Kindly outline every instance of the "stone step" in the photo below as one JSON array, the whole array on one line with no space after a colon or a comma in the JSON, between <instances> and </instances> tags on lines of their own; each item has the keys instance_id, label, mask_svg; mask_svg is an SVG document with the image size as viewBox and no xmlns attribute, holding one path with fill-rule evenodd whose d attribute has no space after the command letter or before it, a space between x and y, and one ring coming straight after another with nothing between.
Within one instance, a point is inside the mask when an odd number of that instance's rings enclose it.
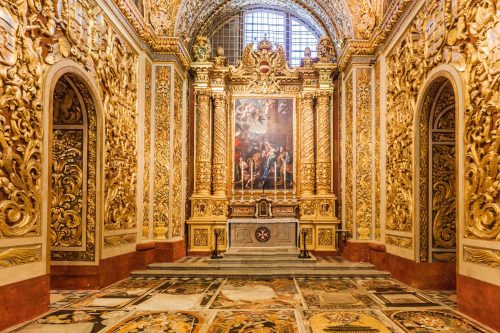
<instances>
[{"instance_id":1,"label":"stone step","mask_svg":"<svg viewBox=\"0 0 500 333\"><path fill-rule=\"evenodd\" d=\"M290 270L307 270L317 271L319 270L332 271L339 270L337 271L348 270L356 271L363 270L370 270L374 268L373 264L365 263L361 264L357 263L320 263L296 262L285 265L281 263L226 263L219 261L212 263L159 263L148 265L148 270L177 270L181 271L190 270L204 271L217 270L259 270L272 269L285 271Z\"/></svg>"},{"instance_id":2,"label":"stone step","mask_svg":"<svg viewBox=\"0 0 500 333\"><path fill-rule=\"evenodd\" d=\"M367 269L363 270L321 270L287 269L268 269L246 269L229 269L220 270L214 269L205 271L195 270L171 270L167 269L155 270L151 269L131 272L131 275L135 277L190 277L194 276L219 277L387 277L391 275L387 272Z\"/></svg>"},{"instance_id":3,"label":"stone step","mask_svg":"<svg viewBox=\"0 0 500 333\"><path fill-rule=\"evenodd\" d=\"M216 262L225 263L275 263L287 264L300 263L312 263L317 262L317 259L313 257L306 259L305 257L304 259L296 257L285 257L281 256L271 257L264 256L246 257L238 257L234 256L232 257L225 257L222 259L207 259L207 263L218 263Z\"/></svg>"},{"instance_id":4,"label":"stone step","mask_svg":"<svg viewBox=\"0 0 500 333\"><path fill-rule=\"evenodd\" d=\"M296 248L237 248L230 248L227 252L223 253L224 257L251 257L255 256L272 257L276 256L289 257L298 257L300 251Z\"/></svg>"}]
</instances>

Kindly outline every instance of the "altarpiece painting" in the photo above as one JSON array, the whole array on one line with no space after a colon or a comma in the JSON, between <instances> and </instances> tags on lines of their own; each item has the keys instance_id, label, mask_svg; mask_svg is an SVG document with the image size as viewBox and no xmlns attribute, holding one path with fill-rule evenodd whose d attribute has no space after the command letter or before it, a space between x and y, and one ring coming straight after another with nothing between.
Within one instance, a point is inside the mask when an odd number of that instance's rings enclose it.
<instances>
[{"instance_id":1,"label":"altarpiece painting","mask_svg":"<svg viewBox=\"0 0 500 333\"><path fill-rule=\"evenodd\" d=\"M233 184L235 190L267 190L282 189L292 190L294 181L293 173L294 167L294 100L290 98L274 98L259 97L257 98L235 98L234 105L234 174Z\"/></svg>"}]
</instances>

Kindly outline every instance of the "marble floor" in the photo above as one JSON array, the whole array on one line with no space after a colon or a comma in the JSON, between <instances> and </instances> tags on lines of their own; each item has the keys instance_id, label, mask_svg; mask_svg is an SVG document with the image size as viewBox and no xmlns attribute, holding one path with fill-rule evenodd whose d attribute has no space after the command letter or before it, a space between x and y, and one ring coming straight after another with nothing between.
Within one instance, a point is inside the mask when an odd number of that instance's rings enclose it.
<instances>
[{"instance_id":1,"label":"marble floor","mask_svg":"<svg viewBox=\"0 0 500 333\"><path fill-rule=\"evenodd\" d=\"M491 332L484 327L456 312L455 293L418 291L389 278L197 278L129 278L100 291L53 291L51 297L51 311L37 319L15 328L9 332L70 333L126 332L213 333L299 333L355 332L362 333L413 332L417 333L432 332Z\"/></svg>"}]
</instances>

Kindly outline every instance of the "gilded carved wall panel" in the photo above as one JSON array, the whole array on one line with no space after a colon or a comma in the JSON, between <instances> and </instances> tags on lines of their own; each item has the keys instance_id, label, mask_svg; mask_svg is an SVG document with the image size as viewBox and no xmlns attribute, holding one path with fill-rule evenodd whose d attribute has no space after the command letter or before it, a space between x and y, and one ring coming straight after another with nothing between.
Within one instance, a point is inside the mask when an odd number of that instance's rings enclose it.
<instances>
[{"instance_id":1,"label":"gilded carved wall panel","mask_svg":"<svg viewBox=\"0 0 500 333\"><path fill-rule=\"evenodd\" d=\"M464 246L463 251L464 261L481 265L487 266L493 268L500 269L500 250L495 250L470 246Z\"/></svg>"},{"instance_id":2,"label":"gilded carved wall panel","mask_svg":"<svg viewBox=\"0 0 500 333\"><path fill-rule=\"evenodd\" d=\"M355 235L353 223L354 223L354 212L353 207L354 203L353 178L355 175L355 167L353 164L354 145L353 144L353 86L352 75L349 75L345 84L346 89L345 102L345 121L346 125L345 138L345 164L346 166L345 171L346 175L345 198L345 226L350 232L351 238Z\"/></svg>"},{"instance_id":3,"label":"gilded carved wall panel","mask_svg":"<svg viewBox=\"0 0 500 333\"><path fill-rule=\"evenodd\" d=\"M172 187L172 202L171 221L172 237L182 236L182 230L184 203L183 187L186 185L183 176L183 169L185 161L183 159L183 115L183 90L184 80L177 72L174 77L174 120L171 131L173 131L173 152L172 165L173 172Z\"/></svg>"},{"instance_id":4,"label":"gilded carved wall panel","mask_svg":"<svg viewBox=\"0 0 500 333\"><path fill-rule=\"evenodd\" d=\"M90 102L94 98L102 99L106 118L106 136L107 140L105 222L106 226L113 229L133 227L135 222L135 176L136 170L135 147L136 55L117 33L95 2L70 0L47 0L42 3L22 0L10 1L0 0L0 30L3 42L0 60L0 140L1 152L0 177L2 184L0 192L0 237L18 237L39 235L41 231L40 217L42 160L42 88L44 74L50 66L64 59L69 58L81 64L95 81L99 90L99 96L86 95ZM95 203L87 202L87 219L86 230L67 231L71 234L86 233L86 248L82 251L56 251L52 253L53 260L93 260L95 253L95 222L88 219L90 215L95 216ZM69 97L59 105L61 113L53 115L57 123L78 122L82 119L71 119L76 113L65 110ZM88 191L95 191L95 183L87 182ZM97 137L89 131L88 145ZM88 178L96 178L94 170L88 169ZM75 236L72 241L67 240L72 246L80 243ZM62 244L60 238L55 243Z\"/></svg>"},{"instance_id":5,"label":"gilded carved wall panel","mask_svg":"<svg viewBox=\"0 0 500 333\"><path fill-rule=\"evenodd\" d=\"M373 179L372 170L372 134L371 127L372 123L371 104L371 70L367 68L361 68L356 71L357 79L356 96L357 100L356 119L356 218L358 239L371 239L372 229L372 183Z\"/></svg>"},{"instance_id":6,"label":"gilded carved wall panel","mask_svg":"<svg viewBox=\"0 0 500 333\"><path fill-rule=\"evenodd\" d=\"M73 91L82 101L84 105L74 104L66 110L70 103L64 103L64 96L68 96L67 92L58 96L57 83L54 98L54 117L52 151L52 181L50 239L52 248L51 253L51 259L55 261L95 261L96 215L97 194L96 190L97 154L97 115L94 101L84 83L76 75L66 74L58 83L66 82L74 87ZM69 124L72 120L76 123L73 130L69 129ZM70 205L78 196L80 199L77 205ZM66 114L64 122L57 115ZM78 224L72 217L80 216ZM67 247L76 248L70 251ZM63 128L57 125L64 124Z\"/></svg>"},{"instance_id":7,"label":"gilded carved wall panel","mask_svg":"<svg viewBox=\"0 0 500 333\"><path fill-rule=\"evenodd\" d=\"M152 64L146 59L145 74L145 93L144 116L144 163L143 208L143 237L147 238L149 233L150 219L150 208L151 198L150 194L151 186L150 188L151 172L150 170L151 166L151 153L152 155L151 147L151 128L152 86Z\"/></svg>"},{"instance_id":8,"label":"gilded carved wall panel","mask_svg":"<svg viewBox=\"0 0 500 333\"><path fill-rule=\"evenodd\" d=\"M36 262L42 260L42 245L38 244L27 247L18 247L4 248L0 248L0 269L15 266Z\"/></svg>"},{"instance_id":9,"label":"gilded carved wall panel","mask_svg":"<svg viewBox=\"0 0 500 333\"><path fill-rule=\"evenodd\" d=\"M165 239L167 235L170 218L170 172L172 171L170 155L170 145L171 99L171 66L157 66L155 76L156 85L155 98L155 109L154 148L155 155L154 162L154 178L153 217L155 225L154 231L156 239Z\"/></svg>"},{"instance_id":10,"label":"gilded carved wall panel","mask_svg":"<svg viewBox=\"0 0 500 333\"><path fill-rule=\"evenodd\" d=\"M461 74L465 86L465 215L464 238L494 240L500 240L500 193L497 182L492 180L499 178L500 164L499 154L500 144L498 107L500 99L498 60L500 52L499 32L500 22L499 13L494 1L443 1L433 1L429 0L407 29L404 35L387 57L388 74L387 143L387 229L410 231L412 226L412 164L411 151L413 134L411 130L416 107L416 99L426 75L439 64L450 64ZM446 226L433 232L436 239L431 243L436 246L451 246L454 231ZM451 163L453 152L448 148L441 148L430 152ZM447 193L453 190L434 188L435 199L442 203L449 202ZM455 139L443 133L435 133L432 139L451 143ZM454 209L434 209L433 220L443 214L449 216ZM457 172L451 169L440 171L450 174ZM427 243L424 238L420 240L422 247ZM448 177L447 183L454 183L453 179ZM427 258L423 249L421 259ZM439 240L445 232L446 239ZM449 224L435 223L434 226ZM451 201L447 206L452 207Z\"/></svg>"},{"instance_id":11,"label":"gilded carved wall panel","mask_svg":"<svg viewBox=\"0 0 500 333\"><path fill-rule=\"evenodd\" d=\"M380 82L381 78L380 61L375 64L375 133L374 143L375 142L375 211L375 239L380 241L381 237L381 221L380 216L381 212L380 208L381 194L381 177L380 173L381 153L381 146L380 142L381 138L380 123L381 125L380 110L381 105L380 100Z\"/></svg>"},{"instance_id":12,"label":"gilded carved wall panel","mask_svg":"<svg viewBox=\"0 0 500 333\"><path fill-rule=\"evenodd\" d=\"M87 222L83 212L84 208L84 181L86 181L84 155L84 129L57 129L53 131L52 176L51 211L50 239L52 246L69 247L75 247L82 246L83 242L83 235L82 230Z\"/></svg>"}]
</instances>

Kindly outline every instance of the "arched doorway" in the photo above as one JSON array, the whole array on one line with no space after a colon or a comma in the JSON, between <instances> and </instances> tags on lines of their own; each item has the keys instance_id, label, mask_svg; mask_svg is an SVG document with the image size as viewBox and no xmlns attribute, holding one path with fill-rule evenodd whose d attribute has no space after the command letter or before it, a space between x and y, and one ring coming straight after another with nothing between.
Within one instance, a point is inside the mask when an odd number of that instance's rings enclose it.
<instances>
[{"instance_id":1,"label":"arched doorway","mask_svg":"<svg viewBox=\"0 0 500 333\"><path fill-rule=\"evenodd\" d=\"M51 264L81 262L91 263L96 261L97 257L96 249L98 244L96 235L97 205L97 115L94 101L86 85L80 77L72 73L65 73L57 81L51 93L52 128L49 137L50 164L49 191L49 236Z\"/></svg>"},{"instance_id":2,"label":"arched doorway","mask_svg":"<svg viewBox=\"0 0 500 333\"><path fill-rule=\"evenodd\" d=\"M456 97L452 83L446 77L440 77L433 81L428 88L424 96L421 110L419 136L419 169L417 181L419 188L419 204L417 210L420 223L420 261L436 263L455 263L456 259L457 227L457 197L456 180L457 176L456 163L456 121L455 117ZM450 266L454 271L455 265Z\"/></svg>"}]
</instances>

